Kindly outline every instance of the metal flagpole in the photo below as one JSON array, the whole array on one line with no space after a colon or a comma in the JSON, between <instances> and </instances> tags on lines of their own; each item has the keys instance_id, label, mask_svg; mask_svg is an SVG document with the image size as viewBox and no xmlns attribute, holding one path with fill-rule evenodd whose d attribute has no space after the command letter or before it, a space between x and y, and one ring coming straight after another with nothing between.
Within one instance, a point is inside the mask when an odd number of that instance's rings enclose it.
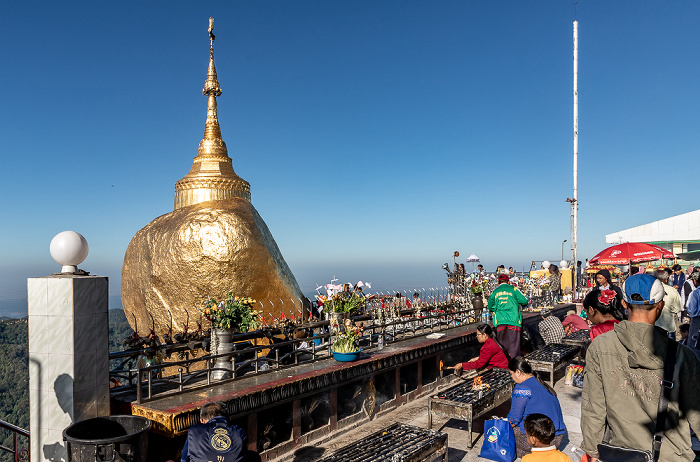
<instances>
[{"instance_id":1,"label":"metal flagpole","mask_svg":"<svg viewBox=\"0 0 700 462\"><path fill-rule=\"evenodd\" d=\"M573 198L571 201L571 263L574 273L573 283L574 299L576 298L577 284L576 272L577 256L577 210L578 206L577 197L578 152L578 23L575 16L573 24Z\"/></svg>"}]
</instances>

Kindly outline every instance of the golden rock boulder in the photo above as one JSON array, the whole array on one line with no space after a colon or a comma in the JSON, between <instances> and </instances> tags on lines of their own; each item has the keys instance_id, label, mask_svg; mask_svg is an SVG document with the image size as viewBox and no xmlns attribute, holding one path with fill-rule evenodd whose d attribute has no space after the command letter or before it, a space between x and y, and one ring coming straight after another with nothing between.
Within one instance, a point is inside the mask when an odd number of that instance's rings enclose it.
<instances>
[{"instance_id":1,"label":"golden rock boulder","mask_svg":"<svg viewBox=\"0 0 700 462\"><path fill-rule=\"evenodd\" d=\"M249 296L265 304L266 313L271 310L270 300L280 313L283 301L288 316L293 310L300 311L302 293L265 223L251 203L242 199L234 199L211 201L181 208L155 219L136 234L127 248L122 273L122 300L127 317L132 320L132 314L136 317L141 335L151 324L149 313L153 316L158 334L167 329L170 319L167 309L173 314L173 332L182 331L189 311L190 329L194 328L204 306L204 300L210 297L222 300L230 289L237 295Z\"/></svg>"}]
</instances>

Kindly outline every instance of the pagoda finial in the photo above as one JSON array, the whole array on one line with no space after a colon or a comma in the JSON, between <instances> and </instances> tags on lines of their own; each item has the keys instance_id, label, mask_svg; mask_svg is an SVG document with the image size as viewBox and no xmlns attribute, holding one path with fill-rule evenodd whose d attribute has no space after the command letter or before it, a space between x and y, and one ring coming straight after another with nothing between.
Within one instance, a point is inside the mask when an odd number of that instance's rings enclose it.
<instances>
[{"instance_id":1,"label":"pagoda finial","mask_svg":"<svg viewBox=\"0 0 700 462\"><path fill-rule=\"evenodd\" d=\"M214 18L210 16L209 21L209 26L208 30L210 39L210 58L207 77L203 91L204 95L213 95L217 97L221 95L222 92L217 79L216 69L214 63L214 45L215 35L213 34Z\"/></svg>"},{"instance_id":2,"label":"pagoda finial","mask_svg":"<svg viewBox=\"0 0 700 462\"><path fill-rule=\"evenodd\" d=\"M199 143L197 156L193 160L193 164L190 173L176 183L175 200L175 209L207 201L228 199L235 197L250 201L250 185L233 171L232 160L228 155L227 147L222 137L218 119L216 98L222 93L217 77L214 61L214 53L213 46L215 38L213 31L214 19L209 17L210 56L207 76L202 93L208 97L207 114L203 139Z\"/></svg>"}]
</instances>

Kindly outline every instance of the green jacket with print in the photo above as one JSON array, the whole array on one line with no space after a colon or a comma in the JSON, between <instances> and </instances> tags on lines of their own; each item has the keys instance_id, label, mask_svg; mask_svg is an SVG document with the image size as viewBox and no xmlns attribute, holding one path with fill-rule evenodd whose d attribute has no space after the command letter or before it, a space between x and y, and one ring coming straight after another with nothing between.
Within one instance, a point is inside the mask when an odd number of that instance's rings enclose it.
<instances>
[{"instance_id":1,"label":"green jacket with print","mask_svg":"<svg viewBox=\"0 0 700 462\"><path fill-rule=\"evenodd\" d=\"M488 310L494 312L493 321L495 327L502 325L508 325L521 327L522 323L522 317L520 305L527 305L528 299L518 290L509 283L501 283L488 298Z\"/></svg>"},{"instance_id":2,"label":"green jacket with print","mask_svg":"<svg viewBox=\"0 0 700 462\"><path fill-rule=\"evenodd\" d=\"M582 449L592 456L598 456L597 445L603 441L606 429L609 428L608 442L613 445L640 450L652 450L652 443L657 415L668 337L668 333L661 328L648 324L623 320L614 329L595 338L587 350L581 409ZM689 428L700 429L700 395L697 388L700 375L700 362L692 350L678 343L678 353L669 403L664 435L659 462L693 461L695 455L692 449Z\"/></svg>"}]
</instances>

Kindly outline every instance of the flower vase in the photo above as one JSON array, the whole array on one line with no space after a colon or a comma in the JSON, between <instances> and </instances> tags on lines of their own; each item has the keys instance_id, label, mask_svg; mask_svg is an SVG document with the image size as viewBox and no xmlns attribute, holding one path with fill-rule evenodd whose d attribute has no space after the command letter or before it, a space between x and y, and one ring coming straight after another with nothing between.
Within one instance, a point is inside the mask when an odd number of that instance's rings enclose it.
<instances>
[{"instance_id":1,"label":"flower vase","mask_svg":"<svg viewBox=\"0 0 700 462\"><path fill-rule=\"evenodd\" d=\"M223 328L212 328L211 349L211 354L216 355L230 353L233 351L233 346L232 337L236 330L232 328L225 329ZM223 357L216 358L213 367L220 370L215 370L211 372L211 378L214 380L220 380L232 377L231 369L232 370L231 356L221 356Z\"/></svg>"},{"instance_id":2,"label":"flower vase","mask_svg":"<svg viewBox=\"0 0 700 462\"><path fill-rule=\"evenodd\" d=\"M482 313L485 307L483 297L483 293L474 293L471 299L471 303L473 308L474 314L475 319L480 319Z\"/></svg>"},{"instance_id":3,"label":"flower vase","mask_svg":"<svg viewBox=\"0 0 700 462\"><path fill-rule=\"evenodd\" d=\"M330 314L330 329L332 333L344 332L345 328L345 320L349 318L348 313L343 312L337 313L339 312L335 312Z\"/></svg>"}]
</instances>

